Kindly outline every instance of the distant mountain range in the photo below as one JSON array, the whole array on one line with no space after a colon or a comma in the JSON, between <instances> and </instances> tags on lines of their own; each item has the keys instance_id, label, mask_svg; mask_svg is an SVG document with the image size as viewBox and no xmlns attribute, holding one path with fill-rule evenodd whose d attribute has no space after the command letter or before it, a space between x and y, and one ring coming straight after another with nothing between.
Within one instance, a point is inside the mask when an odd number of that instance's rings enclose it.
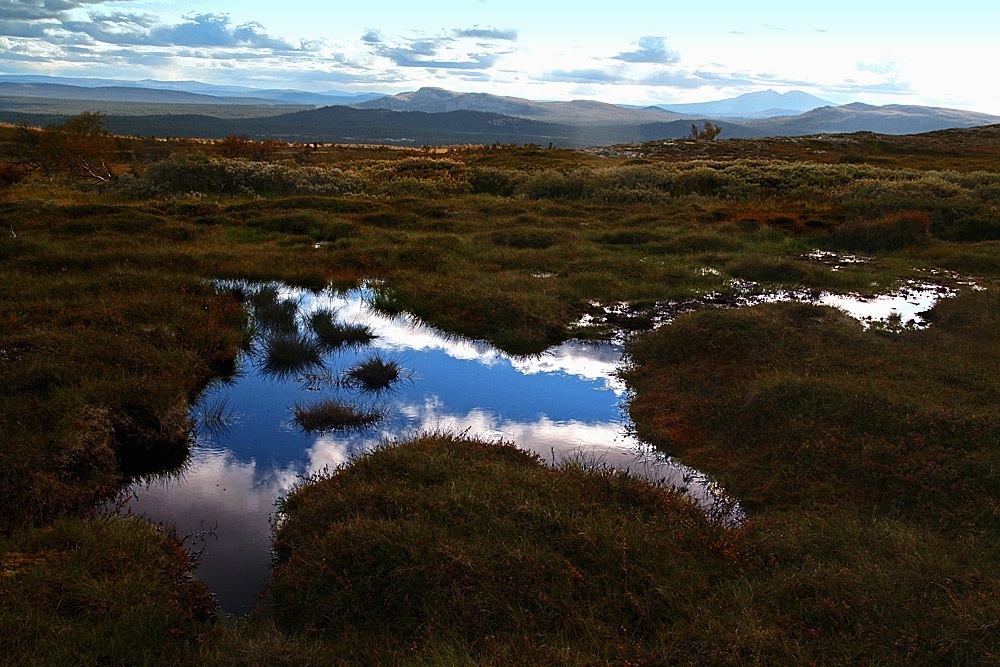
<instances>
[{"instance_id":1,"label":"distant mountain range","mask_svg":"<svg viewBox=\"0 0 1000 667\"><path fill-rule=\"evenodd\" d=\"M943 129L1000 124L1000 117L952 109L899 105L875 106L858 103L836 106L806 93L765 91L714 102L656 107L628 107L592 101L546 102L481 93L459 93L431 87L391 96L337 92L315 93L290 90L265 90L191 82L123 81L46 77L0 76L0 120L45 123L58 119L59 112L43 111L33 116L25 112L25 100L70 100L61 115L73 115L65 109L85 106L107 114L107 126L115 132L132 135L217 138L236 134L305 142L374 143L409 145L518 143L578 147L684 138L691 134L691 125L710 121L722 127L721 139L872 131L884 134L911 134ZM219 109L272 108L270 112L219 114Z\"/></svg>"},{"instance_id":2,"label":"distant mountain range","mask_svg":"<svg viewBox=\"0 0 1000 667\"><path fill-rule=\"evenodd\" d=\"M686 118L684 114L672 113L657 107L633 108L586 100L577 100L565 102L543 102L513 97L506 97L483 93L458 93L439 88L425 87L415 91L355 103L350 106L360 109L377 109L397 111L417 111L429 113L441 113L453 111L474 111L499 114L540 121L576 125L634 125L662 122Z\"/></svg>"},{"instance_id":3,"label":"distant mountain range","mask_svg":"<svg viewBox=\"0 0 1000 667\"><path fill-rule=\"evenodd\" d=\"M215 105L221 102L238 105L273 105L278 103L273 99L244 97L222 97L183 91L119 86L89 87L47 83L17 83L0 81L0 97L71 100L82 100L98 102L129 102L163 104L190 104Z\"/></svg>"},{"instance_id":4,"label":"distant mountain range","mask_svg":"<svg viewBox=\"0 0 1000 667\"><path fill-rule=\"evenodd\" d=\"M770 90L745 94L732 98L712 102L665 105L657 105L661 108L679 114L718 118L765 118L797 115L820 107L835 106L833 103L800 91L792 91L781 93Z\"/></svg>"},{"instance_id":5,"label":"distant mountain range","mask_svg":"<svg viewBox=\"0 0 1000 667\"><path fill-rule=\"evenodd\" d=\"M284 89L266 89L208 84L195 81L159 81L150 79L137 81L85 78L55 77L39 75L0 75L0 96L71 99L83 99L97 101L126 101L124 89L135 91L127 101L153 103L159 102L185 104L200 103L213 105L222 103L266 105L270 104L320 106L355 103L383 96L376 93L351 93L333 90L321 93ZM180 96L172 97L161 91L175 91ZM181 94L196 94L197 98L180 97ZM11 84L20 84L23 88L17 89Z\"/></svg>"},{"instance_id":6,"label":"distant mountain range","mask_svg":"<svg viewBox=\"0 0 1000 667\"><path fill-rule=\"evenodd\" d=\"M821 107L796 116L746 122L747 127L769 135L792 136L832 133L848 133L860 131L867 131L884 134L913 134L945 129L1000 124L1000 117L987 114L944 108L909 105L893 105L877 106L859 103L845 105Z\"/></svg>"}]
</instances>

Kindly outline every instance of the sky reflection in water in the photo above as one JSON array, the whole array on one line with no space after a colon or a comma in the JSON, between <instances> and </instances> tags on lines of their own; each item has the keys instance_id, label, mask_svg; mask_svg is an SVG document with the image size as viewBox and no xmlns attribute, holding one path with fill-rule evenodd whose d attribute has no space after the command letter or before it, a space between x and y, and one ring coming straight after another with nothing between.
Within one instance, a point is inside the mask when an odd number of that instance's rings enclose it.
<instances>
[{"instance_id":1,"label":"sky reflection in water","mask_svg":"<svg viewBox=\"0 0 1000 667\"><path fill-rule=\"evenodd\" d=\"M203 550L197 574L208 585L225 611L244 612L252 606L269 570L270 521L276 498L305 476L333 468L388 441L434 430L513 442L551 462L579 456L684 489L706 510L728 520L739 520L741 509L702 475L654 451L630 436L623 410L625 387L614 374L621 361L621 344L569 341L536 357L513 358L484 343L447 336L408 317L384 317L367 306L371 292L360 288L347 293L317 293L270 285L272 313L279 313L269 332L306 333L308 316L318 309L334 310L338 322L366 324L377 337L367 347L338 349L323 355L321 365L278 373L267 357L268 324L260 320L254 350L241 360L241 370L234 382L211 387L192 414L211 414L215 405L227 416L224 428L214 430L201 418L197 445L182 475L137 486L131 510L175 527L193 550ZM930 308L937 299L955 293L932 285L911 285L895 294L869 299L830 296L817 301L840 308L867 323L896 315L904 326L922 326L918 313ZM333 397L356 405L382 407L390 417L376 427L360 431L309 434L293 421L292 406ZM374 353L403 367L406 376L389 393L367 393L336 382L348 369ZM800 300L795 294L777 293L755 301ZM245 291L262 288L234 282Z\"/></svg>"},{"instance_id":2,"label":"sky reflection in water","mask_svg":"<svg viewBox=\"0 0 1000 667\"><path fill-rule=\"evenodd\" d=\"M259 336L253 352L241 360L241 371L234 382L211 387L193 413L197 418L221 404L227 427L213 430L200 420L197 446L181 476L137 486L131 510L176 527L180 535L190 534L189 547L204 550L196 575L208 584L224 610L238 612L249 610L269 570L270 519L276 498L304 476L336 466L387 441L433 430L511 441L551 461L581 455L618 467L626 467L678 486L694 483L696 497L709 498L698 474L644 448L628 434L622 407L626 388L613 374L621 361L622 346L570 341L537 357L513 358L486 344L450 337L411 319L386 317L368 309L366 290L318 294L281 287L277 298L297 302L300 329L310 313L321 308L336 310L338 322L367 324L377 336L367 348L343 348L324 354L322 366L291 373L269 373L263 338ZM291 407L332 396L354 404L382 406L390 418L376 427L361 431L308 434L293 422ZM407 376L389 392L375 395L337 385L336 378L374 352L401 365Z\"/></svg>"}]
</instances>

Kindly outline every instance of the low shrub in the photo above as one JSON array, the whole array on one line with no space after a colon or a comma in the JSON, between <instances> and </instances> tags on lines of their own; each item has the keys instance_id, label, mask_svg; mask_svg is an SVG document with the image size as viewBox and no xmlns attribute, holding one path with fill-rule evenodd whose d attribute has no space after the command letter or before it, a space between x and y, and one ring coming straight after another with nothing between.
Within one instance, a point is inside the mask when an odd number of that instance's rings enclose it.
<instances>
[{"instance_id":1,"label":"low shrub","mask_svg":"<svg viewBox=\"0 0 1000 667\"><path fill-rule=\"evenodd\" d=\"M928 215L920 211L908 211L882 217L875 220L856 220L845 223L837 227L831 235L832 240L835 246L843 249L870 253L889 252L925 243L930 239L931 220Z\"/></svg>"},{"instance_id":2,"label":"low shrub","mask_svg":"<svg viewBox=\"0 0 1000 667\"><path fill-rule=\"evenodd\" d=\"M480 166L470 169L468 178L471 191L477 193L508 197L515 195L518 191L526 177L519 170Z\"/></svg>"},{"instance_id":3,"label":"low shrub","mask_svg":"<svg viewBox=\"0 0 1000 667\"><path fill-rule=\"evenodd\" d=\"M551 232L530 230L512 230L512 231L496 233L493 237L494 243L504 246L517 249L545 249L555 245L558 241L558 237Z\"/></svg>"},{"instance_id":4,"label":"low shrub","mask_svg":"<svg viewBox=\"0 0 1000 667\"><path fill-rule=\"evenodd\" d=\"M150 190L167 194L181 194L194 193L239 195L246 196L272 194L309 194L340 195L361 191L361 183L355 178L337 169L292 166L278 163L175 154L163 161L150 165L140 179ZM143 186L139 184L128 184L132 188L141 190Z\"/></svg>"}]
</instances>

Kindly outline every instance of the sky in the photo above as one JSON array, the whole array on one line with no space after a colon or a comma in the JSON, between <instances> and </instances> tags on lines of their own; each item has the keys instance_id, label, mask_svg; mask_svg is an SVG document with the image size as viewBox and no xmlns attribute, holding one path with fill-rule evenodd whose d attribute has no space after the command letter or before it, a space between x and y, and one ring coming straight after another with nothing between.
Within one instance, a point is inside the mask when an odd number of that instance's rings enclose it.
<instances>
[{"instance_id":1,"label":"sky","mask_svg":"<svg viewBox=\"0 0 1000 667\"><path fill-rule=\"evenodd\" d=\"M985 0L924 3L842 0L822 6L802 2L714 0L710 2L638 1L445 0L441 1L369 0L349 3L327 0L0 0L0 73L124 79L193 80L209 83L315 91L398 93L426 86L545 100L592 99L611 103L644 105L710 101L762 90L803 90L835 103L914 104L951 107L1000 115L1000 83L995 68L1000 59L1000 3Z\"/></svg>"}]
</instances>

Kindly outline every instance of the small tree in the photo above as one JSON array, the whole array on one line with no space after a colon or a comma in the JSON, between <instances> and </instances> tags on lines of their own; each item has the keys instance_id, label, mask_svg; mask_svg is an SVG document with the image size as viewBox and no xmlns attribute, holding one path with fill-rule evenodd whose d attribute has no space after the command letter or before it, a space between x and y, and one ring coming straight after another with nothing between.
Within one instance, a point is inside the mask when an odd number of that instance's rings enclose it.
<instances>
[{"instance_id":1,"label":"small tree","mask_svg":"<svg viewBox=\"0 0 1000 667\"><path fill-rule=\"evenodd\" d=\"M1 158L3 165L0 169L0 184L9 184L23 181L33 172L41 167L38 148L42 130L22 122L12 128L8 136L10 140L4 145L5 150Z\"/></svg>"},{"instance_id":2,"label":"small tree","mask_svg":"<svg viewBox=\"0 0 1000 667\"><path fill-rule=\"evenodd\" d=\"M40 165L46 173L61 172L69 172L104 182L112 180L114 176L111 165L115 152L115 139L104 125L104 115L96 112L84 112L67 120L60 124L51 125L37 135L37 158Z\"/></svg>"},{"instance_id":3,"label":"small tree","mask_svg":"<svg viewBox=\"0 0 1000 667\"><path fill-rule=\"evenodd\" d=\"M699 130L696 123L692 123L690 139L695 140L700 140L711 141L717 138L722 133L722 127L709 121L704 121L702 130Z\"/></svg>"}]
</instances>

